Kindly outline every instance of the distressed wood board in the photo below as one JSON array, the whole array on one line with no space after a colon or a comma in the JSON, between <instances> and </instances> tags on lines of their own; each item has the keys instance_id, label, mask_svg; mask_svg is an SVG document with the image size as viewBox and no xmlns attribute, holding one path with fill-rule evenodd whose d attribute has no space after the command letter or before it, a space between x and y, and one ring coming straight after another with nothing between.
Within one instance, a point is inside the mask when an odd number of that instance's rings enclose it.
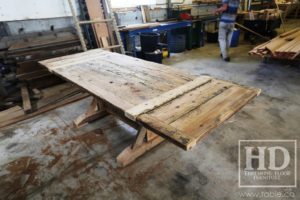
<instances>
[{"instance_id":1,"label":"distressed wood board","mask_svg":"<svg viewBox=\"0 0 300 200\"><path fill-rule=\"evenodd\" d=\"M220 80L207 76L193 76L175 68L142 60L135 58L98 49L82 53L41 61L40 64L46 67L49 71L62 77L71 82L76 84L96 97L122 111L124 115L134 122L141 124L146 128L182 148L186 150L190 149L204 136L220 125L244 106L252 99L260 93L259 89L242 86L231 82ZM138 110L132 118L128 114L133 110Z\"/></svg>"},{"instance_id":2,"label":"distressed wood board","mask_svg":"<svg viewBox=\"0 0 300 200\"><path fill-rule=\"evenodd\" d=\"M108 47L109 45L109 32L108 28L107 23L94 23L92 25L97 41L99 47ZM103 6L100 0L86 0L86 4L90 19L92 20L99 19L105 19L103 8Z\"/></svg>"}]
</instances>

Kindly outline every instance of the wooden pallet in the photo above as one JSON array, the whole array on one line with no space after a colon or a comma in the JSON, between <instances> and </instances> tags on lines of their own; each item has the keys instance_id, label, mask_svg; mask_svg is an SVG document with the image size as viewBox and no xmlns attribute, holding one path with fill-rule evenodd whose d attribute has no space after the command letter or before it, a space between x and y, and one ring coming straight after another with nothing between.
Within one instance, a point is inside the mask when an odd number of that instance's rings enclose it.
<instances>
[{"instance_id":1,"label":"wooden pallet","mask_svg":"<svg viewBox=\"0 0 300 200\"><path fill-rule=\"evenodd\" d=\"M174 68L115 53L98 50L93 50L83 53L42 61L39 63L54 73L76 84L93 95L95 98L87 112L82 115L74 122L78 126L87 123L91 119L96 119L92 116L104 116L107 112L120 118L133 127L137 128L138 132L135 142L123 151L117 158L117 160L120 166L125 166L147 151L160 143L165 139L185 150L189 150L202 138L225 121L261 92L259 89L244 87L231 82L220 80L207 76L202 76L196 77L185 73Z\"/></svg>"}]
</instances>

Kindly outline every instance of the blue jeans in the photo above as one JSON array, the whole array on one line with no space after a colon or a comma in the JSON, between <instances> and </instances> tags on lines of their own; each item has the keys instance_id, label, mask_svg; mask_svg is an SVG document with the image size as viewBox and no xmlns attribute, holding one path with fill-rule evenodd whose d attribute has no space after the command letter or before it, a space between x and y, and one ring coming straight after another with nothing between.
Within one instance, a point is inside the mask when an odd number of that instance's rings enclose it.
<instances>
[{"instance_id":1,"label":"blue jeans","mask_svg":"<svg viewBox=\"0 0 300 200\"><path fill-rule=\"evenodd\" d=\"M219 34L218 38L221 51L223 58L225 58L229 57L229 49L234 29L234 24L236 23L230 23L220 22L219 25Z\"/></svg>"}]
</instances>

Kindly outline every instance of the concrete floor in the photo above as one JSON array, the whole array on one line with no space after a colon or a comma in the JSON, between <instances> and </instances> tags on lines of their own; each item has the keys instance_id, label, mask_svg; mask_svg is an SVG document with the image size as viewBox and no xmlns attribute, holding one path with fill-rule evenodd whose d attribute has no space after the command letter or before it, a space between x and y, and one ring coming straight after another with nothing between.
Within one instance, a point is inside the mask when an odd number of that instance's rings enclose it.
<instances>
[{"instance_id":1,"label":"concrete floor","mask_svg":"<svg viewBox=\"0 0 300 200\"><path fill-rule=\"evenodd\" d=\"M163 143L126 168L117 168L115 158L134 138L135 130L110 116L92 123L78 130L74 130L71 125L73 119L84 111L91 99L87 99L6 128L0 130L0 199L148 199L170 199L205 200L224 199L228 200L241 199L264 199L256 197L241 198L241 193L248 192L273 191L292 191L299 197L300 193L299 189L264 189L249 188L243 189L238 187L238 140L247 139L300 139L300 67L276 62L267 64L262 63L260 59L248 56L247 52L254 46L244 44L232 49L232 62L226 63L219 58L219 50L217 44L209 44L202 48L174 55L170 58L164 60L164 64L170 65L196 75L209 75L219 78L262 89L262 94L225 123L206 137L191 151L186 152L167 142Z\"/></svg>"}]
</instances>

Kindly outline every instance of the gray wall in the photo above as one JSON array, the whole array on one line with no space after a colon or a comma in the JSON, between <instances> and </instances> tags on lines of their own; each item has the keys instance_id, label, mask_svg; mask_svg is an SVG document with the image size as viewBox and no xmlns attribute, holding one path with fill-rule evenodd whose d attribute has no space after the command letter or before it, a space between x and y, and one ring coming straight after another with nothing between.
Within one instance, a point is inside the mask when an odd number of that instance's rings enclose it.
<instances>
[{"instance_id":1,"label":"gray wall","mask_svg":"<svg viewBox=\"0 0 300 200\"><path fill-rule=\"evenodd\" d=\"M40 32L49 31L52 29L56 30L65 28L72 27L73 23L72 18L70 17L63 17L61 18L40 19L30 20L20 20L16 21L2 22L2 23L6 30L7 35L14 35L25 34L35 32Z\"/></svg>"}]
</instances>

